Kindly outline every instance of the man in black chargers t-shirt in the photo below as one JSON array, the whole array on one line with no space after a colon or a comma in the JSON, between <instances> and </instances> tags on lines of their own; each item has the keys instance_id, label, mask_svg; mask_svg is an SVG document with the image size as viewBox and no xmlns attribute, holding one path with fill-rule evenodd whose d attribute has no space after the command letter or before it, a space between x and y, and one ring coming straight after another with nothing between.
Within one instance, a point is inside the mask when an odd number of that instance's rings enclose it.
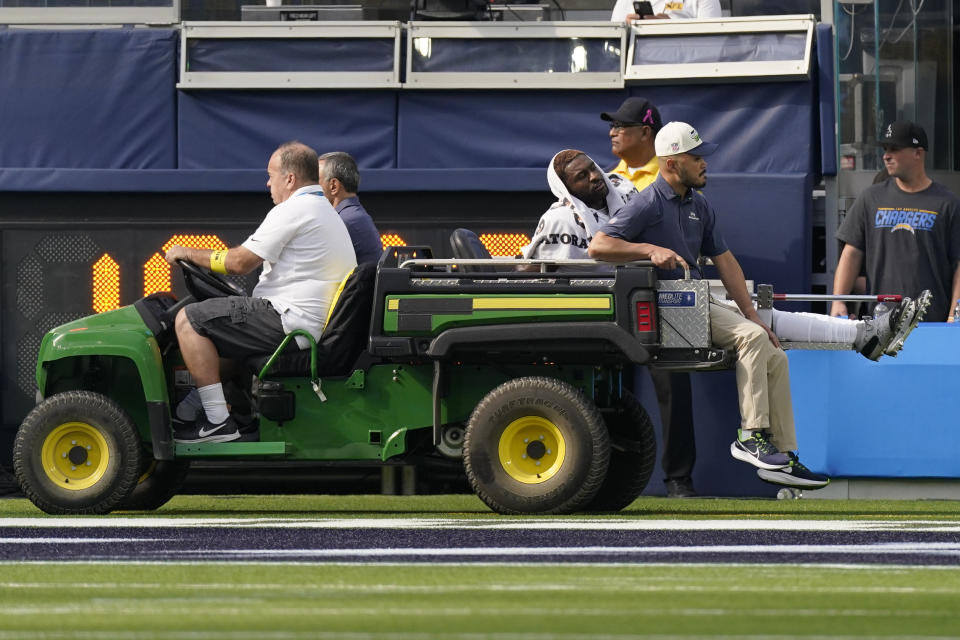
<instances>
[{"instance_id":1,"label":"man in black chargers t-shirt","mask_svg":"<svg viewBox=\"0 0 960 640\"><path fill-rule=\"evenodd\" d=\"M923 168L928 142L924 130L913 122L897 121L887 126L878 142L884 148L883 161L891 178L869 187L857 199L840 226L837 237L845 243L838 263L833 289L835 294L849 294L862 265L865 265L868 294L899 294L915 298L923 289L929 289L934 297L925 318L937 322L952 322L952 312L960 294L960 199L945 187L929 178ZM846 303L834 301L830 313L835 316L848 316Z\"/></svg>"}]
</instances>

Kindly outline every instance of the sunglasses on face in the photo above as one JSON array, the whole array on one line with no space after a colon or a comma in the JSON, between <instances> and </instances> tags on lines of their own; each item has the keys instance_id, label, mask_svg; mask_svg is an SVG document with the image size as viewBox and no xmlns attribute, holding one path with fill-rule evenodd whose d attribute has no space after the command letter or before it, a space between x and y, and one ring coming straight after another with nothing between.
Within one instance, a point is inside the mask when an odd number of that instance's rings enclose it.
<instances>
[{"instance_id":1,"label":"sunglasses on face","mask_svg":"<svg viewBox=\"0 0 960 640\"><path fill-rule=\"evenodd\" d=\"M642 124L626 123L614 121L609 124L610 130L621 130L629 128L647 126L647 125Z\"/></svg>"}]
</instances>

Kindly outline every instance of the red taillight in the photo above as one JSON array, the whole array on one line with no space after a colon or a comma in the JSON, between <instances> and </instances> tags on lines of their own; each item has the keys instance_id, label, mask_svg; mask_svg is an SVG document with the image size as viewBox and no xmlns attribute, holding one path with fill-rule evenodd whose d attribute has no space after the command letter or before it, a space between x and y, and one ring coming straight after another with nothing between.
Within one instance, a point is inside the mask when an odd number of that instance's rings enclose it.
<instances>
[{"instance_id":1,"label":"red taillight","mask_svg":"<svg viewBox=\"0 0 960 640\"><path fill-rule=\"evenodd\" d=\"M652 302L641 301L636 303L636 310L637 332L651 332L656 330L656 321Z\"/></svg>"}]
</instances>

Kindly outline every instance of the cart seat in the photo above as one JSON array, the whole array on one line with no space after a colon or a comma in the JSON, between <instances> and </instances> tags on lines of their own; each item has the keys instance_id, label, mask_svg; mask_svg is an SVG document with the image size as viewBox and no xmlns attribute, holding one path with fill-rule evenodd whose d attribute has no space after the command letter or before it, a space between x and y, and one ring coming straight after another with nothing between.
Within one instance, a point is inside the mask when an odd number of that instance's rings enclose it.
<instances>
[{"instance_id":1,"label":"cart seat","mask_svg":"<svg viewBox=\"0 0 960 640\"><path fill-rule=\"evenodd\" d=\"M491 255L487 249L480 240L476 233L470 230L463 228L458 228L453 231L450 237L450 241L453 257L457 259L491 259ZM497 269L492 266L489 267L473 265L467 266L459 266L458 269L463 272L482 272L496 271Z\"/></svg>"},{"instance_id":2,"label":"cart seat","mask_svg":"<svg viewBox=\"0 0 960 640\"><path fill-rule=\"evenodd\" d=\"M317 344L317 371L319 376L347 375L359 356L367 348L372 310L377 263L369 262L357 266L346 279L342 289L333 302L333 307L326 326ZM278 357L267 374L271 377L309 377L311 349L299 350L295 340L291 340L284 352ZM273 354L263 354L247 358L246 363L255 373L259 373Z\"/></svg>"}]
</instances>

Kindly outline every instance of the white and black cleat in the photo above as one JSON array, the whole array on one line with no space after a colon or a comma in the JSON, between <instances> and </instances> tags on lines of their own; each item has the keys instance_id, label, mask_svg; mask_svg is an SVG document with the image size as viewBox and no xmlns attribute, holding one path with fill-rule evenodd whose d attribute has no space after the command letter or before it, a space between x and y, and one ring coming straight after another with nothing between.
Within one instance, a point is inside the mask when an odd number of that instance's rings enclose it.
<instances>
[{"instance_id":1,"label":"white and black cleat","mask_svg":"<svg viewBox=\"0 0 960 640\"><path fill-rule=\"evenodd\" d=\"M897 321L893 337L888 345L884 350L884 354L893 357L902 349L906 339L923 318L932 301L932 293L928 290L924 290L913 303L913 307L908 314L906 310Z\"/></svg>"}]
</instances>

